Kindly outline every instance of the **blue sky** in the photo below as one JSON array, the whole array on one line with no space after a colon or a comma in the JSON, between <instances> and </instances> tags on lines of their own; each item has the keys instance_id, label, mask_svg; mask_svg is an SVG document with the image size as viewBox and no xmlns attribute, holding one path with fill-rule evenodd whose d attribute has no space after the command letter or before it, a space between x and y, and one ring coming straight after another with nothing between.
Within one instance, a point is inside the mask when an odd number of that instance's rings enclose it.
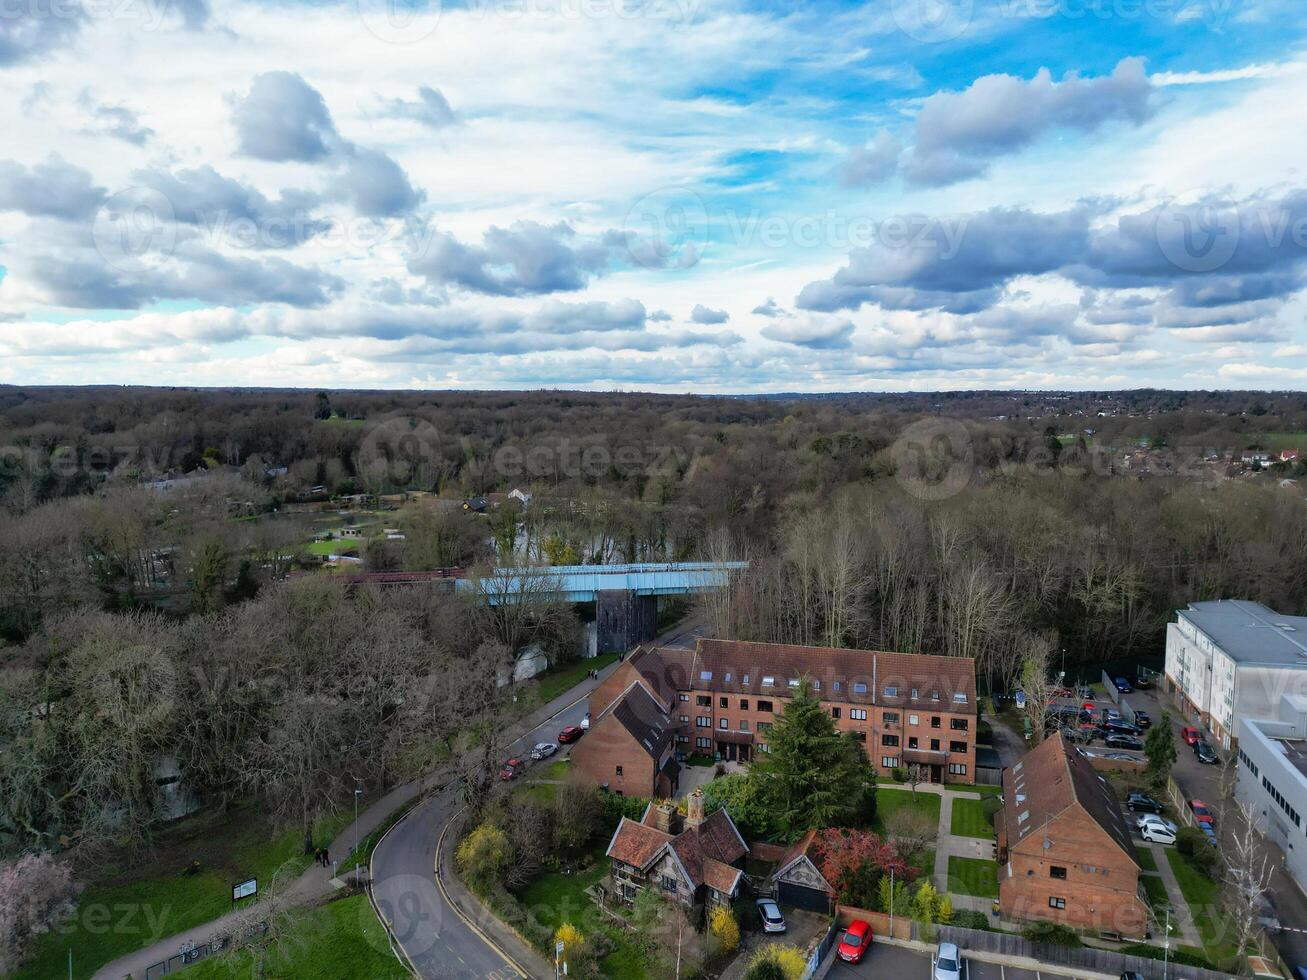
<instances>
[{"instance_id":1,"label":"blue sky","mask_svg":"<svg viewBox=\"0 0 1307 980\"><path fill-rule=\"evenodd\" d=\"M188 0L125 0L0 19L0 219L0 382L423 387L576 387L706 391L1051 387L1301 387L1307 360L1303 297L1307 215L1301 111L1307 89L1301 5L1282 0L910 0L793 5L685 0L479 0L388 9L380 0L304 5Z\"/></svg>"}]
</instances>

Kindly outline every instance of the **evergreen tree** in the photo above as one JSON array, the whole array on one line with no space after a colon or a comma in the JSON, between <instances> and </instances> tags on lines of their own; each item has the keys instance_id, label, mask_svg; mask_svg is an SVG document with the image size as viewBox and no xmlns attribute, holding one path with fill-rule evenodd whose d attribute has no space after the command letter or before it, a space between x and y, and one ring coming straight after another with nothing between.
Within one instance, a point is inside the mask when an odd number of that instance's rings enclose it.
<instances>
[{"instance_id":1,"label":"evergreen tree","mask_svg":"<svg viewBox=\"0 0 1307 980\"><path fill-rule=\"evenodd\" d=\"M1174 737L1170 723L1170 714L1164 711L1158 724L1149 729L1144 746L1144 751L1147 758L1146 774L1152 786L1159 789L1164 786L1177 756Z\"/></svg>"},{"instance_id":2,"label":"evergreen tree","mask_svg":"<svg viewBox=\"0 0 1307 980\"><path fill-rule=\"evenodd\" d=\"M812 828L863 826L872 820L875 813L875 771L861 744L850 734L839 734L829 714L812 695L810 682L805 679L768 735L769 751L753 764L749 777L757 786L759 796L774 814L778 831L784 839L793 841Z\"/></svg>"}]
</instances>

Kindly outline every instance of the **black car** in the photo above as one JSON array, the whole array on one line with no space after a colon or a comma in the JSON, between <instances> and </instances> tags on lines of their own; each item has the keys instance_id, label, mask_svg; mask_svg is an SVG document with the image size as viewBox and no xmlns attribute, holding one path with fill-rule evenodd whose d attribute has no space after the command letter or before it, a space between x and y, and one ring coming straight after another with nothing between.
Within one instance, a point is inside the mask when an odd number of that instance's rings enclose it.
<instances>
[{"instance_id":1,"label":"black car","mask_svg":"<svg viewBox=\"0 0 1307 980\"><path fill-rule=\"evenodd\" d=\"M1136 727L1144 729L1151 727L1151 719L1147 712L1143 711L1135 711L1134 716L1134 723Z\"/></svg>"},{"instance_id":2,"label":"black car","mask_svg":"<svg viewBox=\"0 0 1307 980\"><path fill-rule=\"evenodd\" d=\"M1135 682L1135 687L1139 689L1147 689L1152 687L1152 683L1147 677L1138 677Z\"/></svg>"},{"instance_id":3,"label":"black car","mask_svg":"<svg viewBox=\"0 0 1307 980\"><path fill-rule=\"evenodd\" d=\"M1126 805L1132 811L1160 814L1164 811L1161 804L1150 796L1144 793L1136 791L1130 793Z\"/></svg>"},{"instance_id":4,"label":"black car","mask_svg":"<svg viewBox=\"0 0 1307 980\"><path fill-rule=\"evenodd\" d=\"M1120 980L1145 980L1143 974L1131 971L1121 973Z\"/></svg>"},{"instance_id":5,"label":"black car","mask_svg":"<svg viewBox=\"0 0 1307 980\"><path fill-rule=\"evenodd\" d=\"M1110 748L1137 751L1142 750L1143 744L1141 740L1134 736L1122 734L1109 734L1105 740L1106 746Z\"/></svg>"},{"instance_id":6,"label":"black car","mask_svg":"<svg viewBox=\"0 0 1307 980\"><path fill-rule=\"evenodd\" d=\"M1110 721L1105 724L1104 728L1107 735L1125 735L1133 737L1140 737L1143 733L1142 729L1132 724L1122 721Z\"/></svg>"},{"instance_id":7,"label":"black car","mask_svg":"<svg viewBox=\"0 0 1307 980\"><path fill-rule=\"evenodd\" d=\"M1206 741L1199 741L1194 746L1194 751L1200 763L1209 764L1218 764L1220 760L1216 753Z\"/></svg>"}]
</instances>

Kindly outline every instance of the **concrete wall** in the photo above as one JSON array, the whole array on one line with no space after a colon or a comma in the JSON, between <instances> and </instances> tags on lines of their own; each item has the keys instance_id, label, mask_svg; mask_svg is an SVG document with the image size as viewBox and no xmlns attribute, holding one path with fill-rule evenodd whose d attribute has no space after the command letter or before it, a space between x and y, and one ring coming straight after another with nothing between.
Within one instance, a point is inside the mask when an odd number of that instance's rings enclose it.
<instances>
[{"instance_id":1,"label":"concrete wall","mask_svg":"<svg viewBox=\"0 0 1307 980\"><path fill-rule=\"evenodd\" d=\"M1287 758L1269 733L1303 736L1290 725L1240 720L1235 798L1252 806L1257 828L1285 853L1285 867L1301 888L1307 889L1307 780ZM1298 812L1302 826L1297 826L1264 786L1264 779L1277 789L1282 797Z\"/></svg>"},{"instance_id":2,"label":"concrete wall","mask_svg":"<svg viewBox=\"0 0 1307 980\"><path fill-rule=\"evenodd\" d=\"M655 637L657 626L657 599L653 596L640 596L628 590L609 590L599 592L596 604L596 647L598 653L623 652Z\"/></svg>"}]
</instances>

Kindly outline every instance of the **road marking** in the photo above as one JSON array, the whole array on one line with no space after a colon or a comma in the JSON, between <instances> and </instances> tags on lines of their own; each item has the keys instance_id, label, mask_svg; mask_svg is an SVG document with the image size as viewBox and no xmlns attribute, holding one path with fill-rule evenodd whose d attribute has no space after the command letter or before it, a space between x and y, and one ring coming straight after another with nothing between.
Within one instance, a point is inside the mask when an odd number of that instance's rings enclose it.
<instances>
[{"instance_id":1,"label":"road marking","mask_svg":"<svg viewBox=\"0 0 1307 980\"><path fill-rule=\"evenodd\" d=\"M442 845L453 819L460 815L456 813L454 817L446 822L437 841L433 870L437 886L443 899L451 910L491 949L516 971L522 980L529 980L529 975L513 958L490 939L450 898L440 878L440 854Z\"/></svg>"}]
</instances>

